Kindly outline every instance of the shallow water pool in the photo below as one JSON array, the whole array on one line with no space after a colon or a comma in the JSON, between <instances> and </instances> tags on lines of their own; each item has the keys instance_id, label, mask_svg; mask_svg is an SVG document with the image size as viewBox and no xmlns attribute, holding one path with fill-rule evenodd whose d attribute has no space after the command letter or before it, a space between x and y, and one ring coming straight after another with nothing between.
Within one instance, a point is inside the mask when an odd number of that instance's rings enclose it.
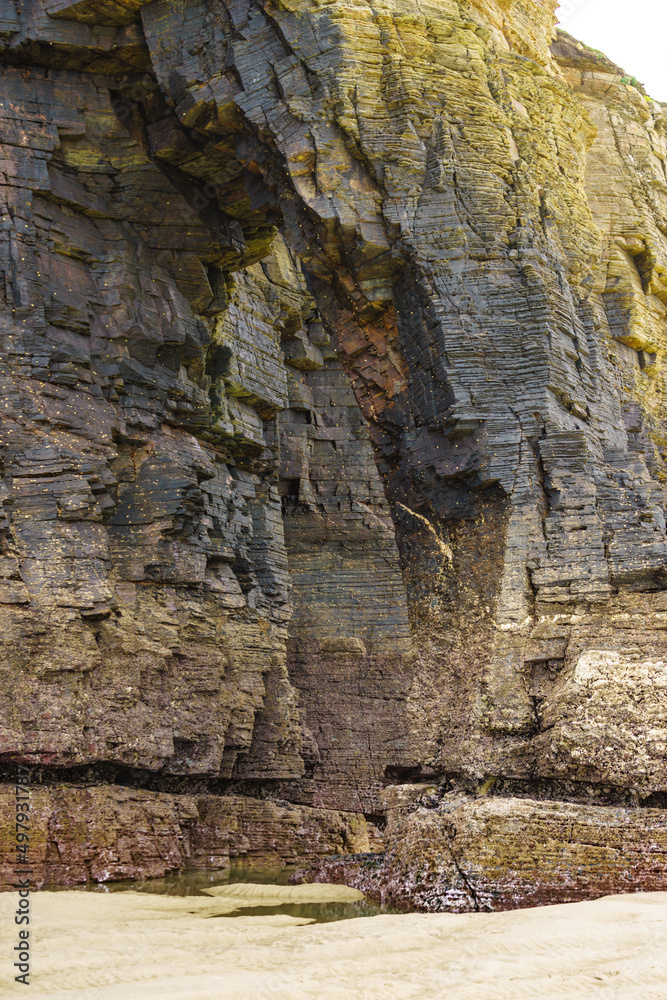
<instances>
[{"instance_id":1,"label":"shallow water pool","mask_svg":"<svg viewBox=\"0 0 667 1000\"><path fill-rule=\"evenodd\" d=\"M178 896L206 896L203 890L218 885L245 883L273 885L288 885L290 876L297 867L236 866L227 871L203 871L176 873L161 878L137 881L124 881L90 884L84 888L88 891L109 893L129 891ZM241 906L234 912L215 919L228 919L239 916L264 916L277 914L304 918L320 923L385 914L397 914L407 911L365 899L351 902L293 903L262 906Z\"/></svg>"}]
</instances>

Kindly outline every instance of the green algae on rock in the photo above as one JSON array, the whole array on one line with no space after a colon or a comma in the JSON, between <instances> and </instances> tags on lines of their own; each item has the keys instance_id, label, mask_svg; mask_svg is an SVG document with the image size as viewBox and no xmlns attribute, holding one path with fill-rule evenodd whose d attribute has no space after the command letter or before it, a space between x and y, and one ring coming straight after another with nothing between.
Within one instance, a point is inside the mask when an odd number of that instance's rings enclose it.
<instances>
[{"instance_id":1,"label":"green algae on rock","mask_svg":"<svg viewBox=\"0 0 667 1000\"><path fill-rule=\"evenodd\" d=\"M556 0L350 0L344 4L306 0L106 4L34 0L0 24L4 167L0 302L2 406L0 508L0 752L9 796L15 760L35 768L39 878L122 878L228 862L229 857L300 861L379 846L385 786L422 780L468 792L490 781L509 829L530 807L537 854L549 868L546 829L558 839L558 804L524 806L536 787L606 789L593 827L637 832L631 884L658 886L665 873L651 853L667 788L667 583L665 383L667 296L667 117L611 61L554 29ZM619 886L628 857L615 846L607 855L609 885Z\"/></svg>"}]
</instances>

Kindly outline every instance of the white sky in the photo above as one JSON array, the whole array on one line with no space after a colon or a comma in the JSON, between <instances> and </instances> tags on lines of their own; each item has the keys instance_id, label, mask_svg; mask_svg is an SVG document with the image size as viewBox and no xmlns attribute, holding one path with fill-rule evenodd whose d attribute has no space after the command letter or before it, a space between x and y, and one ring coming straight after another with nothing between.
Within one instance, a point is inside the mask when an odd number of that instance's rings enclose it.
<instances>
[{"instance_id":1,"label":"white sky","mask_svg":"<svg viewBox=\"0 0 667 1000\"><path fill-rule=\"evenodd\" d=\"M563 0L557 14L561 28L588 45L601 51L645 85L648 94L656 100L667 103L667 0Z\"/></svg>"}]
</instances>

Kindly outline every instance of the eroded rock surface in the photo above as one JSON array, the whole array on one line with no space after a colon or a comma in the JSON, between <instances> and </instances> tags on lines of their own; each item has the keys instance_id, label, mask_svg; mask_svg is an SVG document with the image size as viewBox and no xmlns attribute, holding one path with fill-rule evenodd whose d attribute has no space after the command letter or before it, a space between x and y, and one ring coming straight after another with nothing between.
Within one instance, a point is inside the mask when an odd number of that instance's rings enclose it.
<instances>
[{"instance_id":1,"label":"eroded rock surface","mask_svg":"<svg viewBox=\"0 0 667 1000\"><path fill-rule=\"evenodd\" d=\"M553 29L555 0L480 0L415 4L397 0L142 3L6 2L2 22L2 213L0 311L2 406L0 601L2 655L0 752L10 781L14 761L44 769L44 781L98 782L149 783L155 794L271 795L302 805L381 817L384 784L423 777L471 791L490 782L507 795L544 786L556 800L574 783L637 806L632 822L653 829L648 809L667 791L667 559L663 358L667 312L667 111L608 60Z\"/></svg>"},{"instance_id":2,"label":"eroded rock surface","mask_svg":"<svg viewBox=\"0 0 667 1000\"><path fill-rule=\"evenodd\" d=\"M449 909L458 912L503 910L597 898L603 895L661 889L667 878L667 821L664 809L639 809L509 797L472 797L453 792L438 797L426 785L388 787L386 795L387 824L385 853L319 859L315 866L291 875L293 882L343 882L387 903L406 904L431 913Z\"/></svg>"},{"instance_id":3,"label":"eroded rock surface","mask_svg":"<svg viewBox=\"0 0 667 1000\"><path fill-rule=\"evenodd\" d=\"M184 869L226 869L232 864L287 865L306 859L312 862L333 853L368 850L368 840L364 815L323 810L241 796L173 795L133 788L97 785L85 788L61 786L37 787L31 795L32 825L30 851L34 888L98 881L162 877L168 872ZM0 877L6 886L15 882L13 856L15 835L14 806L10 789L0 789L2 817L0 828Z\"/></svg>"}]
</instances>

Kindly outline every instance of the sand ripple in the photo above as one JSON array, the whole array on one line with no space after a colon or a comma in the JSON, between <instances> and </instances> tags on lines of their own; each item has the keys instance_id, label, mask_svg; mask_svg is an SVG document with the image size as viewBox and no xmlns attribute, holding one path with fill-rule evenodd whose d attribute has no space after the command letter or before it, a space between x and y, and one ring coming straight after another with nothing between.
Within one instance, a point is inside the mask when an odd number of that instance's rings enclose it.
<instances>
[{"instance_id":1,"label":"sand ripple","mask_svg":"<svg viewBox=\"0 0 667 1000\"><path fill-rule=\"evenodd\" d=\"M164 897L135 893L38 893L33 897L35 961L31 1000L47 997L57 1000L303 1000L602 1000L665 1000L667 996L667 893L636 894L568 905L493 914L427 914L385 915L317 925L286 916L215 918L227 906L238 906L239 889L234 898ZM0 926L10 927L15 894L0 895ZM1 997L16 997L19 987L12 982L5 949ZM252 895L242 897L245 906Z\"/></svg>"},{"instance_id":2,"label":"sand ripple","mask_svg":"<svg viewBox=\"0 0 667 1000\"><path fill-rule=\"evenodd\" d=\"M293 885L284 885L245 883L232 883L234 884L220 885L202 890L207 895L243 901L244 906L256 904L262 906L273 905L342 902L356 902L365 898L364 894L359 890L343 885L320 883Z\"/></svg>"}]
</instances>

